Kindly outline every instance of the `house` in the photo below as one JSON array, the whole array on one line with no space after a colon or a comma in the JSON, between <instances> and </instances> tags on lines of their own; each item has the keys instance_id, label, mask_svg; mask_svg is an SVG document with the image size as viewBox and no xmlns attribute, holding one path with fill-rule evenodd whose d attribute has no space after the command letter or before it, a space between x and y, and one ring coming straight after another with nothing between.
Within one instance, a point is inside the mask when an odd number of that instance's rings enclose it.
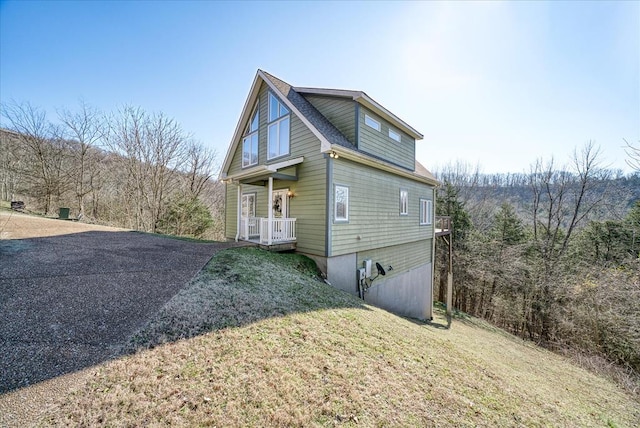
<instances>
[{"instance_id":1,"label":"house","mask_svg":"<svg viewBox=\"0 0 640 428\"><path fill-rule=\"evenodd\" d=\"M226 235L228 239L253 241L271 248L292 249L313 258L332 286L361 296L368 302L399 314L422 319L431 319L434 252L434 207L436 178L415 160L415 143L424 136L362 91L295 87L262 70L258 69L222 167L221 178L226 184Z\"/></svg>"}]
</instances>

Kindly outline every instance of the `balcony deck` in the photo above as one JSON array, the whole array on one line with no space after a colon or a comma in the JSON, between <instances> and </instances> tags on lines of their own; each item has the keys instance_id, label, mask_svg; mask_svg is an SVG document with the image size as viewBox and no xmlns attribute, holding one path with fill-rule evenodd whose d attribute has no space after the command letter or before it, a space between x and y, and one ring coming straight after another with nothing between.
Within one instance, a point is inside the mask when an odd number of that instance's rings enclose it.
<instances>
[{"instance_id":1,"label":"balcony deck","mask_svg":"<svg viewBox=\"0 0 640 428\"><path fill-rule=\"evenodd\" d=\"M435 237L450 235L452 230L452 224L450 216L435 216Z\"/></svg>"}]
</instances>

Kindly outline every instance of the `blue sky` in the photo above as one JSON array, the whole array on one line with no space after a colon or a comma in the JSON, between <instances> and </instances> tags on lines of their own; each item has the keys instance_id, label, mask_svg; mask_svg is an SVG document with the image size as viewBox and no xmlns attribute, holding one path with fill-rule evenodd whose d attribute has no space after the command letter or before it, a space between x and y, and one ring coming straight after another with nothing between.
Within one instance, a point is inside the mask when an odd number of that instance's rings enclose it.
<instances>
[{"instance_id":1,"label":"blue sky","mask_svg":"<svg viewBox=\"0 0 640 428\"><path fill-rule=\"evenodd\" d=\"M108 112L126 104L163 112L179 121L195 138L216 149L222 161L257 69L261 68L296 86L361 89L426 136L417 143L417 159L432 170L457 161L480 166L483 172L524 172L536 159L554 157L558 163L567 162L573 149L592 139L601 146L607 166L626 170L623 138L638 145L640 138L640 2L630 2L299 2L124 2L0 1L0 101L26 101L46 109L54 120L57 107L75 108L81 100Z\"/></svg>"}]
</instances>

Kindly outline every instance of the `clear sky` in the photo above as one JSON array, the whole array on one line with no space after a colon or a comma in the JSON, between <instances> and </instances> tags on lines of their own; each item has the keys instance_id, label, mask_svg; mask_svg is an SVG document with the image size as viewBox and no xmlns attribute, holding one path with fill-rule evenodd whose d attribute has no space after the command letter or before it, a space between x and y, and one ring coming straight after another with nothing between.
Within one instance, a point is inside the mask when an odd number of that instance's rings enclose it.
<instances>
[{"instance_id":1,"label":"clear sky","mask_svg":"<svg viewBox=\"0 0 640 428\"><path fill-rule=\"evenodd\" d=\"M294 85L362 90L426 136L417 143L417 159L431 170L459 161L480 166L483 172L524 172L537 158L554 156L559 163L567 162L573 149L592 139L601 146L608 166L625 170L623 140L640 143L640 2L575 2L266 2L0 1L0 101L26 101L46 109L53 120L57 107L76 108L80 99L107 112L128 103L151 112L161 111L179 121L195 138L216 149L223 159L258 67Z\"/></svg>"}]
</instances>

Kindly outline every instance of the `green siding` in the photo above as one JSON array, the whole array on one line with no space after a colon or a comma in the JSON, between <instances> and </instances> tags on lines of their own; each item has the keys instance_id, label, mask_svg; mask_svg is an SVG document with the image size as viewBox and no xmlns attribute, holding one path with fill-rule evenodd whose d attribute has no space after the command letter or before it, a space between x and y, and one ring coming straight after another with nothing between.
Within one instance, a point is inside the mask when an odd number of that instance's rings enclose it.
<instances>
[{"instance_id":1,"label":"green siding","mask_svg":"<svg viewBox=\"0 0 640 428\"><path fill-rule=\"evenodd\" d=\"M356 103L352 100L346 100L342 98L329 97L325 96L306 96L305 98L343 134L352 144L356 145L355 119Z\"/></svg>"},{"instance_id":2,"label":"green siding","mask_svg":"<svg viewBox=\"0 0 640 428\"><path fill-rule=\"evenodd\" d=\"M426 239L408 243L363 251L357 253L357 267L363 267L363 261L366 259L372 259L372 276L376 275L375 263L379 262L387 272L385 279L389 279L396 273L403 273L422 265L432 262L432 239ZM388 271L389 266L393 266L393 270Z\"/></svg>"},{"instance_id":3,"label":"green siding","mask_svg":"<svg viewBox=\"0 0 640 428\"><path fill-rule=\"evenodd\" d=\"M433 225L419 226L419 202L420 198L433 200L434 189L430 186L340 158L332 160L333 168L332 185L341 184L349 186L349 223L333 223L331 229L331 242L330 255L334 256L428 239L433 237ZM399 198L401 188L409 191L408 215L400 215ZM331 217L333 217L333 188L331 192Z\"/></svg>"},{"instance_id":4,"label":"green siding","mask_svg":"<svg viewBox=\"0 0 640 428\"><path fill-rule=\"evenodd\" d=\"M274 180L273 190L288 188L294 192L295 197L289 200L289 216L296 219L297 249L302 252L317 255L325 255L326 197L326 160L320 152L320 141L302 122L295 114L291 113L290 132L290 155L267 161L268 92L268 86L263 83L259 92L260 123L259 132L259 164L275 163L304 156L304 162L296 166L298 181L290 181ZM226 234L227 238L235 238L237 219L237 185L227 184ZM257 216L268 217L267 186L243 186L243 192L257 192L256 206ZM240 140L228 173L230 175L241 171L242 144Z\"/></svg>"},{"instance_id":5,"label":"green siding","mask_svg":"<svg viewBox=\"0 0 640 428\"><path fill-rule=\"evenodd\" d=\"M378 157L393 163L404 167L413 171L415 167L415 140L411 137L375 114L365 107L361 106L359 110L359 135L358 148L364 152ZM380 122L381 126L381 132L365 124L365 114ZM401 135L401 142L397 142L389 137L389 129L390 127Z\"/></svg>"}]
</instances>

